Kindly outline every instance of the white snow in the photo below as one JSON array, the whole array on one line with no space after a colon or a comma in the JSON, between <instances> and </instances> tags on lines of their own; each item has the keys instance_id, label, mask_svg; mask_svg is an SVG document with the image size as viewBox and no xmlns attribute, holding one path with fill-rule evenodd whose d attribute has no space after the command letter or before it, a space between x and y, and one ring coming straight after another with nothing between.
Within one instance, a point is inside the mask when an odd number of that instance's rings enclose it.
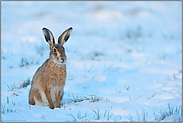
<instances>
[{"instance_id":1,"label":"white snow","mask_svg":"<svg viewBox=\"0 0 183 123\"><path fill-rule=\"evenodd\" d=\"M90 1L16 1L2 1L1 4L1 92L1 122L37 122L41 121L60 122L75 121L98 122L109 121L113 122L146 121L175 122L182 122L182 30L182 7L181 1L153 1L155 2L143 1L110 1L106 2ZM30 85L24 88L21 87L24 80L31 79L36 71L44 62L49 56L49 46L44 39L42 31L43 26L49 28L52 32L57 43L58 38L63 31L70 27L74 27L70 38L64 45L67 57L67 76L65 88L65 94L61 103L61 108L49 109L49 107L37 106L28 105L28 97ZM164 116L158 112L163 110L169 112L168 104L174 109L174 113L162 119L159 117ZM7 96L9 101L7 105Z\"/></svg>"}]
</instances>

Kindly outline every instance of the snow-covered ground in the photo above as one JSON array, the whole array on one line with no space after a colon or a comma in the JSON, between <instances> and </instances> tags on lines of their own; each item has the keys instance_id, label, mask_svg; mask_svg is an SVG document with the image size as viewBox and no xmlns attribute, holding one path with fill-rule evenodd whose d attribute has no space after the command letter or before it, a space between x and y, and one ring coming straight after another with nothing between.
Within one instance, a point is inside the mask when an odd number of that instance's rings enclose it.
<instances>
[{"instance_id":1,"label":"snow-covered ground","mask_svg":"<svg viewBox=\"0 0 183 123\"><path fill-rule=\"evenodd\" d=\"M97 122L108 121L126 122L131 121L163 121L178 122L182 121L182 27L182 16L181 9L182 11L181 1L171 2L122 2L118 1L114 2L53 2L12 2L3 1L1 4L1 122L54 121L58 121L62 122L69 121L93 121ZM61 104L61 108L49 109L49 107L33 106L28 104L28 96L30 85L26 85L32 78L37 69L49 56L49 47L43 37L42 28L47 27L52 31L56 39L66 29L72 25L73 31L69 40L64 44L68 58L67 65L67 78L65 88L65 94ZM7 97L9 102L7 104Z\"/></svg>"}]
</instances>

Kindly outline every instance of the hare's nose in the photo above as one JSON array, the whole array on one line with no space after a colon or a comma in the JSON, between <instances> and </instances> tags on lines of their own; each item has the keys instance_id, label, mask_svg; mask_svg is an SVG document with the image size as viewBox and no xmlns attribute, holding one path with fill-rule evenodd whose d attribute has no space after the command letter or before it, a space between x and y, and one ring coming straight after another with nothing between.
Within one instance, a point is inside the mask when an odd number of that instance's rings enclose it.
<instances>
[{"instance_id":1,"label":"hare's nose","mask_svg":"<svg viewBox=\"0 0 183 123\"><path fill-rule=\"evenodd\" d=\"M62 58L61 59L64 63L64 59Z\"/></svg>"}]
</instances>

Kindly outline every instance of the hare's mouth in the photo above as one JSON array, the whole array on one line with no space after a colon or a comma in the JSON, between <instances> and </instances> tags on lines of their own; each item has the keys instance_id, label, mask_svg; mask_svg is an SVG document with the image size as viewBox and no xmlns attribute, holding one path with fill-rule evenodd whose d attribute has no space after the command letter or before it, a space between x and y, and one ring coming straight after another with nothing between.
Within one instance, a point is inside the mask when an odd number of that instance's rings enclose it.
<instances>
[{"instance_id":1,"label":"hare's mouth","mask_svg":"<svg viewBox=\"0 0 183 123\"><path fill-rule=\"evenodd\" d=\"M56 60L52 59L53 62L59 64L65 64L66 62L66 60L61 60L63 61L59 60Z\"/></svg>"},{"instance_id":2,"label":"hare's mouth","mask_svg":"<svg viewBox=\"0 0 183 123\"><path fill-rule=\"evenodd\" d=\"M56 63L62 64L66 63L66 59L60 58L56 57L58 58L52 58L51 60Z\"/></svg>"}]
</instances>

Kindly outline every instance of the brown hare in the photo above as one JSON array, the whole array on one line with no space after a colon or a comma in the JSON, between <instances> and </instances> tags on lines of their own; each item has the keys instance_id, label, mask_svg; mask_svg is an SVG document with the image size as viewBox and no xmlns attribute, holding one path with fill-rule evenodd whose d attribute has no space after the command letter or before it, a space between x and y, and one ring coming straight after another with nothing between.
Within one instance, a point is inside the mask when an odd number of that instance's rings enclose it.
<instances>
[{"instance_id":1,"label":"brown hare","mask_svg":"<svg viewBox=\"0 0 183 123\"><path fill-rule=\"evenodd\" d=\"M70 27L62 33L58 39L58 44L55 44L55 41L53 35L50 30L46 29L48 28L43 28L42 30L44 34L45 40L49 43L50 53L49 58L43 63L41 67L39 67L33 77L31 85L31 88L29 92L29 104L32 105L37 105L48 106L48 104L50 108L53 109L55 108L54 103L56 106L56 108L60 108L60 103L63 98L64 93L64 89L66 78L66 65L65 63L67 59L66 57L65 50L63 46L64 43L68 40L70 36L72 31L72 27Z\"/></svg>"}]
</instances>

